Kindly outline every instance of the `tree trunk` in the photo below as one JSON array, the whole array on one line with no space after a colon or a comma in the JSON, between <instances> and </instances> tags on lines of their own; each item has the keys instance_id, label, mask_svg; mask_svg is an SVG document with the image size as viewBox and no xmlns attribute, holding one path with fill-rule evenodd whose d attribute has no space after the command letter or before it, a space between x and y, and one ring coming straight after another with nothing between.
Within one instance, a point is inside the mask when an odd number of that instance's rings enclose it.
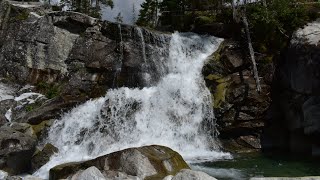
<instances>
[{"instance_id":1,"label":"tree trunk","mask_svg":"<svg viewBox=\"0 0 320 180\"><path fill-rule=\"evenodd\" d=\"M242 19L243 19L243 23L245 27L245 31L247 36L248 45L250 56L252 62L253 68L254 77L256 82L256 85L258 93L262 92L261 91L260 81L258 72L256 63L255 58L254 51L252 45L251 38L250 34L249 27L246 15L245 14L244 12Z\"/></svg>"}]
</instances>

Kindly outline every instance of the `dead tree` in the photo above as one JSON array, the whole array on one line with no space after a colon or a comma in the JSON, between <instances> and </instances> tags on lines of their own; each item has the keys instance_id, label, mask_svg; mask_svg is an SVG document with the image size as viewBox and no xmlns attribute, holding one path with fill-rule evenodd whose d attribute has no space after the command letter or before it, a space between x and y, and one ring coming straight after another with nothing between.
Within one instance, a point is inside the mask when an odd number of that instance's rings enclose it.
<instances>
[{"instance_id":1,"label":"dead tree","mask_svg":"<svg viewBox=\"0 0 320 180\"><path fill-rule=\"evenodd\" d=\"M257 92L260 93L261 91L261 87L260 82L259 75L255 58L254 51L252 44L252 42L249 28L249 24L247 19L245 7L246 5L246 0L244 0L244 4L241 5L233 0L232 0L233 16L233 18L236 23L240 23L241 20L244 26L247 40L250 57L253 69L253 73L256 84Z\"/></svg>"}]
</instances>

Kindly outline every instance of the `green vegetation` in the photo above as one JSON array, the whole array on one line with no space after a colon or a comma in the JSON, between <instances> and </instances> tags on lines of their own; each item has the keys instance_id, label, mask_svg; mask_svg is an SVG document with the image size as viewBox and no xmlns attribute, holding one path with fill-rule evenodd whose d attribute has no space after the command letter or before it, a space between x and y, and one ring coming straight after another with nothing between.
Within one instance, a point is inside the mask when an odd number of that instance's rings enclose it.
<instances>
[{"instance_id":1,"label":"green vegetation","mask_svg":"<svg viewBox=\"0 0 320 180\"><path fill-rule=\"evenodd\" d=\"M247 6L247 12L248 18L250 25L250 29L254 43L255 49L262 53L268 53L275 54L280 50L286 47L288 42L291 38L291 33L308 22L316 18L317 16L315 12L309 11L305 6L301 5L293 5L291 0L276 0L269 2L267 8L261 5L252 4Z\"/></svg>"},{"instance_id":2,"label":"green vegetation","mask_svg":"<svg viewBox=\"0 0 320 180\"><path fill-rule=\"evenodd\" d=\"M142 9L140 10L139 19L137 20L137 24L141 26L151 27L155 27L157 24L157 17L159 2L156 0L147 0L141 5Z\"/></svg>"},{"instance_id":3,"label":"green vegetation","mask_svg":"<svg viewBox=\"0 0 320 180\"><path fill-rule=\"evenodd\" d=\"M27 112L29 112L33 110L34 108L33 104L28 104L28 106L27 104L25 108Z\"/></svg>"},{"instance_id":4,"label":"green vegetation","mask_svg":"<svg viewBox=\"0 0 320 180\"><path fill-rule=\"evenodd\" d=\"M29 16L29 11L27 9L23 9L15 7L11 7L11 15L12 13L11 21L21 21L26 20Z\"/></svg>"},{"instance_id":5,"label":"green vegetation","mask_svg":"<svg viewBox=\"0 0 320 180\"><path fill-rule=\"evenodd\" d=\"M320 5L308 2L287 0L267 0L265 5L262 3L254 3L238 6L237 9L241 9L245 12L248 19L250 31L255 51L269 56L273 56L279 53L282 49L286 47L291 37L291 33L308 22L313 20L319 17ZM231 5L231 0L226 1L218 0L205 0L201 1L195 0L164 0L160 3L156 0L146 0L142 5L138 21L138 25L154 28L158 26L166 27L166 30L191 31L196 28L201 29L203 25L218 23L238 25L236 29L232 29L236 37L233 38L240 40L241 36L243 33L242 25L234 21L233 13L233 9ZM224 2L229 2L231 6L223 6Z\"/></svg>"},{"instance_id":6,"label":"green vegetation","mask_svg":"<svg viewBox=\"0 0 320 180\"><path fill-rule=\"evenodd\" d=\"M45 82L41 82L36 85L36 86L38 90L39 91L44 94L47 98L51 99L59 95L61 91L60 86L61 85L55 84L49 84Z\"/></svg>"}]
</instances>

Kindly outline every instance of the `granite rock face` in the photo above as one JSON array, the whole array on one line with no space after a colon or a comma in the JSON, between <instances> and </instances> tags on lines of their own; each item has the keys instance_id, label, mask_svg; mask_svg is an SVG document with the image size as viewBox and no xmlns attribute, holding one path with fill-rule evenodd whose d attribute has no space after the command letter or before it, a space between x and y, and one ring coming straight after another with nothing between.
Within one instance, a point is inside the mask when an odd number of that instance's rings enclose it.
<instances>
[{"instance_id":1,"label":"granite rock face","mask_svg":"<svg viewBox=\"0 0 320 180\"><path fill-rule=\"evenodd\" d=\"M53 12L36 3L26 5L16 2L1 1L0 22L0 77L19 84L30 84L35 86L37 90L50 99L34 107L29 107L30 110L19 113L13 113L13 121L34 124L38 124L43 121L58 117L63 112L91 98L103 96L108 89L119 87L143 87L150 82L157 83L159 72L166 72L159 54L166 56L171 36L163 33L153 32L142 28L103 21L75 12ZM4 124L6 119L1 115L0 120Z\"/></svg>"},{"instance_id":2,"label":"granite rock face","mask_svg":"<svg viewBox=\"0 0 320 180\"><path fill-rule=\"evenodd\" d=\"M302 153L320 157L320 145L318 140L320 136L320 63L320 48L318 45L320 41L320 20L317 20L296 31L294 34L287 52L283 53L282 57L278 62L273 84L272 95L273 102L271 107L263 141L263 145L266 150L280 150L289 151L293 153Z\"/></svg>"},{"instance_id":3,"label":"granite rock face","mask_svg":"<svg viewBox=\"0 0 320 180\"><path fill-rule=\"evenodd\" d=\"M97 94L89 94L89 96L100 95L108 88L116 86L138 87L143 85L143 80L142 76L146 73L153 73L144 66L147 64L145 56L150 56L162 47L168 45L170 36L164 34L151 32L147 30L136 27L117 24L99 20L76 12L50 12L40 13L31 9L12 4L3 10L8 16L1 19L6 26L2 25L0 36L0 60L1 68L0 73L3 77L10 78L16 81L24 83L28 82L35 84L42 82L50 83L57 82L66 82L68 79L68 86L67 90L74 91L71 93L91 92ZM149 69L156 70L154 66L150 65ZM150 74L151 78L156 78ZM2 4L6 4L5 0Z\"/></svg>"}]
</instances>

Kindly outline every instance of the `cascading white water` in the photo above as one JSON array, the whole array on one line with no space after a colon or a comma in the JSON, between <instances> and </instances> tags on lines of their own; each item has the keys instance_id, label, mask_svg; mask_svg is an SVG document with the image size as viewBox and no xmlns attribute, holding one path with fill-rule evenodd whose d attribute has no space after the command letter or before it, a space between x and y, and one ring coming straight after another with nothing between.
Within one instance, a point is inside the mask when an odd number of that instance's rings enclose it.
<instances>
[{"instance_id":1,"label":"cascading white water","mask_svg":"<svg viewBox=\"0 0 320 180\"><path fill-rule=\"evenodd\" d=\"M177 151L187 160L202 158L208 158L212 159L226 157L230 155L218 151L216 142L213 136L214 130L214 117L211 105L212 103L210 93L206 87L201 72L202 68L207 57L215 51L222 40L214 37L203 37L193 34L184 34L174 33L171 38L169 50L169 56L166 61L166 67L169 73L158 75L161 76L160 80L156 85L139 89L134 89L124 88L109 90L105 97L89 101L75 108L70 112L64 115L61 119L56 121L50 130L47 142L59 148L59 153L55 154L48 163L39 169L34 175L44 178L48 177L48 173L49 169L59 164L74 161L89 159L105 154L131 147L155 144L167 146Z\"/></svg>"}]
</instances>

